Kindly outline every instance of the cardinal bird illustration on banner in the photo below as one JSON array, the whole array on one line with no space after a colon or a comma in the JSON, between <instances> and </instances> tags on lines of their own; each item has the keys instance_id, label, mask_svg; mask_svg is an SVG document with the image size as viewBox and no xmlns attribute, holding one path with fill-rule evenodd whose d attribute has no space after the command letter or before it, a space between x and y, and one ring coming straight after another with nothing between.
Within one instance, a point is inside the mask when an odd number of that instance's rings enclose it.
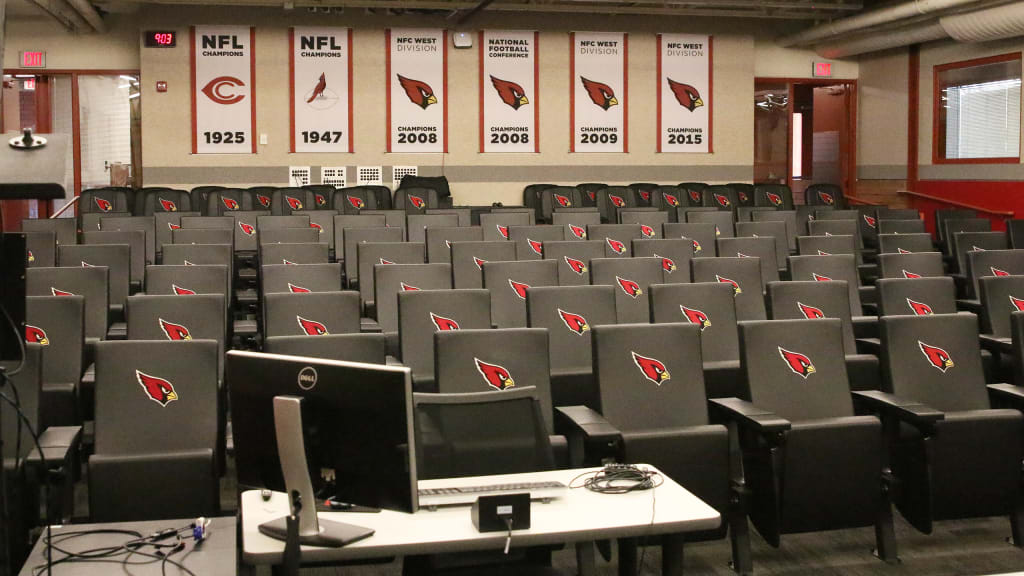
<instances>
[{"instance_id":1,"label":"cardinal bird illustration on banner","mask_svg":"<svg viewBox=\"0 0 1024 576\"><path fill-rule=\"evenodd\" d=\"M407 78L399 74L397 76L400 83L410 100L410 101L424 109L433 104L437 104L438 100L434 93L432 88L426 83L418 80Z\"/></svg>"},{"instance_id":2,"label":"cardinal bird illustration on banner","mask_svg":"<svg viewBox=\"0 0 1024 576\"><path fill-rule=\"evenodd\" d=\"M697 89L690 85L675 81L670 78L666 78L670 88L679 104L692 112L698 107L705 106Z\"/></svg>"},{"instance_id":3,"label":"cardinal bird illustration on banner","mask_svg":"<svg viewBox=\"0 0 1024 576\"><path fill-rule=\"evenodd\" d=\"M311 103L324 93L324 91L326 88L326 78L325 73L321 73L318 82L314 88L306 103Z\"/></svg>"},{"instance_id":4,"label":"cardinal bird illustration on banner","mask_svg":"<svg viewBox=\"0 0 1024 576\"><path fill-rule=\"evenodd\" d=\"M581 76L580 78L585 89L593 102L604 110L608 110L611 106L618 105L619 103L612 88L606 84L599 82L593 81Z\"/></svg>"},{"instance_id":5,"label":"cardinal bird illustration on banner","mask_svg":"<svg viewBox=\"0 0 1024 576\"><path fill-rule=\"evenodd\" d=\"M514 82L497 78L491 74L490 78L495 89L504 103L516 110L525 105L530 103L522 86Z\"/></svg>"}]
</instances>

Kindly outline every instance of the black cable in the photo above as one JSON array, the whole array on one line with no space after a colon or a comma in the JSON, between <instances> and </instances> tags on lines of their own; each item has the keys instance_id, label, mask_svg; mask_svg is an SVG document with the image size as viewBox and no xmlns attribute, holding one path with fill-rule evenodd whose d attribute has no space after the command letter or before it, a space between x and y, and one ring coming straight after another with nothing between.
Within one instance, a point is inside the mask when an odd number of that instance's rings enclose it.
<instances>
[{"instance_id":1,"label":"black cable","mask_svg":"<svg viewBox=\"0 0 1024 576\"><path fill-rule=\"evenodd\" d=\"M51 525L49 515L50 509L49 468L42 450L38 435L31 423L20 406L4 393L0 392L0 397L14 408L17 415L21 421L29 431L35 444L40 460L42 473L44 492L44 521L47 527L47 533L49 536ZM5 381L9 382L9 376L4 372L0 370L0 377ZM49 575L50 553L47 549L47 560L48 568L47 572Z\"/></svg>"},{"instance_id":2,"label":"black cable","mask_svg":"<svg viewBox=\"0 0 1024 576\"><path fill-rule=\"evenodd\" d=\"M191 526L160 531L147 536L133 530L113 529L104 529L69 531L52 536L44 536L44 545L64 555L49 565L80 562L113 563L126 567L161 563L161 571L166 574L166 566L169 564L188 574L195 576L193 572L183 565L181 561L174 560L172 556L184 550L186 546L181 533L191 530ZM123 535L132 539L116 545L99 547L78 551L69 550L64 547L66 542L85 536L98 534ZM40 576L48 565L42 564L32 567L32 576ZM143 556L147 560L135 561L131 560L134 555ZM176 540L166 543L160 541L172 535ZM155 548L153 553L139 549L145 547ZM161 549L170 549L166 553Z\"/></svg>"},{"instance_id":3,"label":"black cable","mask_svg":"<svg viewBox=\"0 0 1024 576\"><path fill-rule=\"evenodd\" d=\"M642 469L632 465L612 465L600 470L583 473L575 477L569 484L569 488L585 488L591 491L606 494L623 494L631 492L656 488L664 482L660 473L652 470ZM576 485L577 480L586 476L590 476L585 478L582 484Z\"/></svg>"}]
</instances>

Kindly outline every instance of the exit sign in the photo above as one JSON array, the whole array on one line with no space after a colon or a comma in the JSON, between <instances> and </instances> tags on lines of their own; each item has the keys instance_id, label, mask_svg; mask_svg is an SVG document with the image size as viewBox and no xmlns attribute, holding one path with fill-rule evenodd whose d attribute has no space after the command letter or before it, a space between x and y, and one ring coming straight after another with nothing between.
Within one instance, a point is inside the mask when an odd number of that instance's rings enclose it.
<instances>
[{"instance_id":1,"label":"exit sign","mask_svg":"<svg viewBox=\"0 0 1024 576\"><path fill-rule=\"evenodd\" d=\"M832 76L832 64L828 62L813 62L813 77L821 77L828 78Z\"/></svg>"},{"instance_id":2,"label":"exit sign","mask_svg":"<svg viewBox=\"0 0 1024 576\"><path fill-rule=\"evenodd\" d=\"M45 51L21 51L19 54L19 59L20 67L25 68L45 68Z\"/></svg>"}]
</instances>

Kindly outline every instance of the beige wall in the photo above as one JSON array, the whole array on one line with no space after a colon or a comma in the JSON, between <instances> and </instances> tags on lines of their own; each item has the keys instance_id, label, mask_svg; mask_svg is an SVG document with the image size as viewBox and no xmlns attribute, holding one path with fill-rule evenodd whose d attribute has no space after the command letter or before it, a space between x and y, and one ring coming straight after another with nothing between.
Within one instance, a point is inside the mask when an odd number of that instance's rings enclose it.
<instances>
[{"instance_id":1,"label":"beige wall","mask_svg":"<svg viewBox=\"0 0 1024 576\"><path fill-rule=\"evenodd\" d=\"M813 62L832 62L832 77L839 79L857 79L859 72L859 63L855 60L829 60L818 55L811 49L796 49L779 47L774 41L775 35L760 35L755 37L754 50L754 72L756 77L793 78L807 78L812 76Z\"/></svg>"},{"instance_id":2,"label":"beige wall","mask_svg":"<svg viewBox=\"0 0 1024 576\"><path fill-rule=\"evenodd\" d=\"M906 178L908 114L908 73L909 59L907 47L886 52L863 56L860 61L858 88L858 130L857 153L859 178L872 180L887 179L902 179Z\"/></svg>"}]
</instances>

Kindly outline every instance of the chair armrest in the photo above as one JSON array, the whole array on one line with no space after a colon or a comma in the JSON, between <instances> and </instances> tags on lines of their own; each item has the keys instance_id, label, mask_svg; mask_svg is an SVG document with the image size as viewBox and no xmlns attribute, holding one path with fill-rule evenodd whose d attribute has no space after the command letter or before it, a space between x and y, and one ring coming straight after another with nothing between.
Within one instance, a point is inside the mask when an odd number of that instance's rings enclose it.
<instances>
[{"instance_id":1,"label":"chair armrest","mask_svg":"<svg viewBox=\"0 0 1024 576\"><path fill-rule=\"evenodd\" d=\"M398 359L392 355L386 355L385 360L385 365L401 367L405 365Z\"/></svg>"},{"instance_id":2,"label":"chair armrest","mask_svg":"<svg viewBox=\"0 0 1024 576\"><path fill-rule=\"evenodd\" d=\"M728 420L763 434L775 434L787 431L791 428L791 423L773 413L760 408L750 402L736 398L717 398L708 400L710 411L721 419Z\"/></svg>"},{"instance_id":3,"label":"chair armrest","mask_svg":"<svg viewBox=\"0 0 1024 576\"><path fill-rule=\"evenodd\" d=\"M586 406L564 406L557 407L555 412L556 430L564 431L567 436L582 436L591 442L617 442L621 437L621 432L611 424L599 413Z\"/></svg>"},{"instance_id":4,"label":"chair armrest","mask_svg":"<svg viewBox=\"0 0 1024 576\"><path fill-rule=\"evenodd\" d=\"M988 350L996 354L1012 354L1012 342L1010 338L1002 338L989 334L979 334L979 342L982 349Z\"/></svg>"},{"instance_id":5,"label":"chair armrest","mask_svg":"<svg viewBox=\"0 0 1024 576\"><path fill-rule=\"evenodd\" d=\"M993 400L993 404L997 404L1019 410L1024 412L1024 387L1002 383L997 384L988 384L989 397Z\"/></svg>"},{"instance_id":6,"label":"chair armrest","mask_svg":"<svg viewBox=\"0 0 1024 576\"><path fill-rule=\"evenodd\" d=\"M39 437L39 445L43 452L41 457L38 448L34 448L26 458L26 462L32 466L41 466L44 456L49 470L58 470L71 462L72 455L76 454L80 446L83 430L81 426L54 426L46 429Z\"/></svg>"},{"instance_id":7,"label":"chair armrest","mask_svg":"<svg viewBox=\"0 0 1024 576\"><path fill-rule=\"evenodd\" d=\"M851 391L854 401L868 405L872 411L876 411L885 416L891 416L919 428L929 426L944 419L945 413L918 402L901 398L893 394L875 390Z\"/></svg>"}]
</instances>

